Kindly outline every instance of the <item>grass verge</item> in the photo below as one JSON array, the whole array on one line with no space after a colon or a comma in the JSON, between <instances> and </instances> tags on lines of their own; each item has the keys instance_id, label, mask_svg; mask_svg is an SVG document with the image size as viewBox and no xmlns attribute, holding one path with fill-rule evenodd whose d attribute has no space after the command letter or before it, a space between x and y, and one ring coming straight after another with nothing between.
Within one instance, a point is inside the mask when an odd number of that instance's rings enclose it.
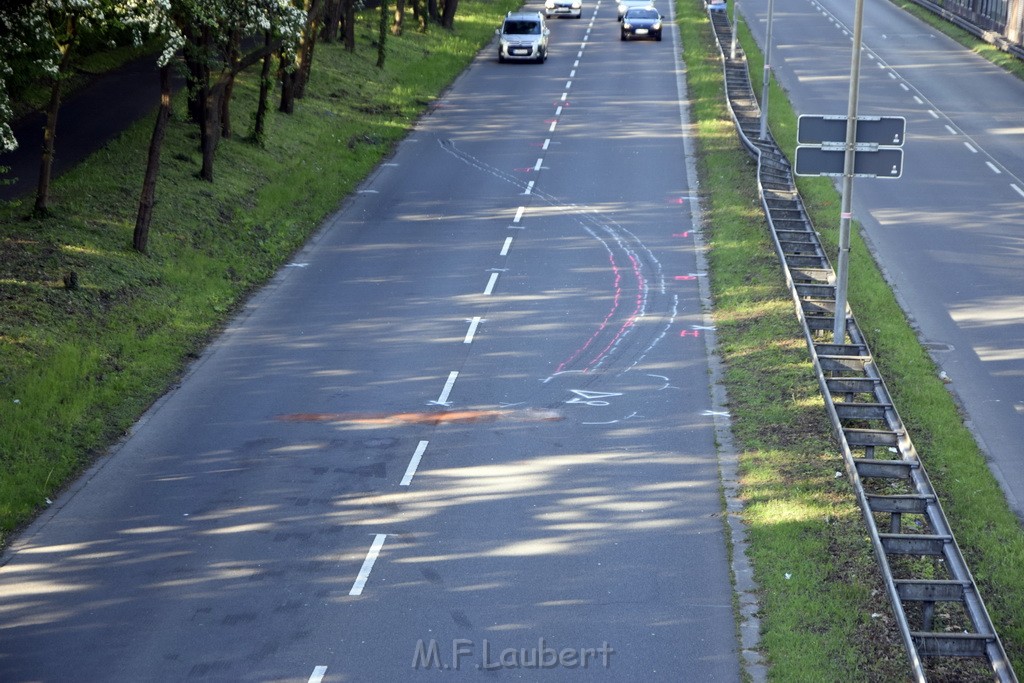
<instances>
[{"instance_id":1,"label":"grass verge","mask_svg":"<svg viewBox=\"0 0 1024 683\"><path fill-rule=\"evenodd\" d=\"M735 442L740 451L741 486L750 557L760 589L762 646L773 679L791 681L899 680L906 674L905 656L889 618L879 576L849 483L835 473L843 469L790 299L769 237L756 190L755 161L738 143L735 129L725 105L722 69L709 22L699 2L677 2L692 111L699 139L701 182L719 351L723 361Z\"/></svg>"},{"instance_id":2,"label":"grass verge","mask_svg":"<svg viewBox=\"0 0 1024 683\"><path fill-rule=\"evenodd\" d=\"M0 442L0 544L133 423L168 388L249 292L267 280L391 149L435 97L469 64L514 1L462 0L454 32L434 27L425 35L408 30L402 37L388 37L385 68L375 68L377 16L372 10L360 17L356 53L348 53L338 44L318 46L312 80L294 115L273 114L269 122L265 150L245 140L256 103L258 72L242 76L232 103L236 137L221 141L212 184L197 179L200 160L196 128L186 122L180 97L165 143L149 256L131 251L131 237L152 122L142 121L54 184L51 217L29 219L32 199L0 204ZM64 280L74 271L78 288L66 288Z\"/></svg>"},{"instance_id":3,"label":"grass verge","mask_svg":"<svg viewBox=\"0 0 1024 683\"><path fill-rule=\"evenodd\" d=\"M905 654L891 623L860 518L844 478L834 478L841 465L807 359L807 354L755 194L753 161L737 149L734 127L725 110L720 61L703 11L684 2L680 12L696 121L700 121L713 291L734 427L739 445L755 574L763 590L763 644L774 676L782 680L893 680L906 677ZM1021 617L1024 612L1024 578L1017 569L1024 558L1024 535L948 393L858 233L853 245L850 301L931 476L1015 668L1021 669L1024 646ZM799 187L810 214L834 260L840 198L830 180L800 178ZM773 82L769 114L770 126L782 149L795 149L796 118L784 93ZM935 680L991 680L985 669L947 660L932 668ZM755 93L761 91L762 58L745 25L739 33L749 60ZM799 590L792 582L806 576Z\"/></svg>"}]
</instances>

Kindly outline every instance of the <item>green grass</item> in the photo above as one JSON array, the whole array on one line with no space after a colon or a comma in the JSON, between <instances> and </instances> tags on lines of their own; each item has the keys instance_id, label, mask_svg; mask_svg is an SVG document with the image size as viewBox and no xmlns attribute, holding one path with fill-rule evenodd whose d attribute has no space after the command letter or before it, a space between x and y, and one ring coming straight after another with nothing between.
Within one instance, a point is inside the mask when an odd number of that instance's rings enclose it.
<instances>
[{"instance_id":1,"label":"green grass","mask_svg":"<svg viewBox=\"0 0 1024 683\"><path fill-rule=\"evenodd\" d=\"M710 73L720 68L710 35L685 41L691 82L715 81L697 100L710 206L711 264L716 313L736 434L744 449L741 462L755 572L764 592L763 643L775 677L781 680L816 680L820 661L843 662L832 674L839 680L902 677L902 648L889 624L864 624L864 615L889 611L872 592L880 591L858 512L853 511L851 493L828 473L842 468L807 363L807 355L754 192L752 162L736 151L731 121L710 100L723 97L720 84ZM1024 658L1024 575L1019 571L1024 554L1024 535L947 391L862 240L856 227L851 258L850 302L917 447L924 460L1005 645L1018 671ZM835 263L840 196L829 179L799 178L800 193ZM768 102L771 132L783 150L795 149L795 116L784 93L773 80ZM744 24L739 33L749 60L754 91L760 94L763 59ZM941 677L991 679L976 667L944 661L933 673ZM799 596L791 596L796 573L809 576ZM684 26L701 18L683 7ZM705 66L698 54L698 45L713 56ZM778 579L783 570L794 576L785 582ZM820 568L839 568L838 577ZM750 185L742 186L743 174L749 173Z\"/></svg>"},{"instance_id":2,"label":"green grass","mask_svg":"<svg viewBox=\"0 0 1024 683\"><path fill-rule=\"evenodd\" d=\"M247 142L256 100L256 73L247 74L238 84L233 102L234 137L220 143L212 185L197 178L200 161L196 128L187 123L179 97L164 147L149 256L133 252L130 243L152 121L144 121L54 183L51 217L28 219L33 199L0 204L0 446L0 544L128 428L152 402L166 390L250 292L268 279L393 147L428 104L466 67L514 3L463 0L453 33L433 26L426 35L407 30L402 38L389 37L385 68L376 69L376 13L361 15L356 54L345 52L340 45L319 44L308 93L291 116L274 113L269 119L265 150ZM64 277L73 271L79 276L79 289L65 289Z\"/></svg>"}]
</instances>

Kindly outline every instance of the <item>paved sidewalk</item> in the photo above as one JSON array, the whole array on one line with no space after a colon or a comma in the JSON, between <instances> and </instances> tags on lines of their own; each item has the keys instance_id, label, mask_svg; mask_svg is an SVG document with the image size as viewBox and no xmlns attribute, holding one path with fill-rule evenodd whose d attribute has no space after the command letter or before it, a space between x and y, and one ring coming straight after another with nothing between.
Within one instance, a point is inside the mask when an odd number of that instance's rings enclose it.
<instances>
[{"instance_id":1,"label":"paved sidewalk","mask_svg":"<svg viewBox=\"0 0 1024 683\"><path fill-rule=\"evenodd\" d=\"M57 177L108 143L130 125L153 112L159 103L160 91L155 57L148 56L127 64L119 69L103 75L65 99L58 115L53 176ZM0 179L15 181L11 184L0 184L0 200L24 199L31 202L37 186L45 121L44 113L35 113L17 122L13 127L18 146L15 151L0 154L0 165L11 169L0 175ZM175 78L175 88L182 86L181 78Z\"/></svg>"}]
</instances>

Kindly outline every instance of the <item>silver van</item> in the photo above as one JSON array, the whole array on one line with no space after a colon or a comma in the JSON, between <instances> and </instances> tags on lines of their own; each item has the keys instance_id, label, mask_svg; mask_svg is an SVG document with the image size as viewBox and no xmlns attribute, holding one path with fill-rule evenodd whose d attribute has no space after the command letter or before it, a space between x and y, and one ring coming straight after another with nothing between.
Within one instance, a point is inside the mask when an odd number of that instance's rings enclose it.
<instances>
[{"instance_id":1,"label":"silver van","mask_svg":"<svg viewBox=\"0 0 1024 683\"><path fill-rule=\"evenodd\" d=\"M517 60L534 61L542 64L547 58L548 50L549 30L542 12L509 12L500 28L495 31L499 37L498 52L498 61Z\"/></svg>"}]
</instances>

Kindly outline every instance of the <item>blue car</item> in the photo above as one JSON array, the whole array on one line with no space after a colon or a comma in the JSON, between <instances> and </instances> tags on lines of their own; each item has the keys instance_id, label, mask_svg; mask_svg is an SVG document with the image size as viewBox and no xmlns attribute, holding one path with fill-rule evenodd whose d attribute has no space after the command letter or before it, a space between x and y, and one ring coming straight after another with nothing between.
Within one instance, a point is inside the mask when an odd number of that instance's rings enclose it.
<instances>
[{"instance_id":1,"label":"blue car","mask_svg":"<svg viewBox=\"0 0 1024 683\"><path fill-rule=\"evenodd\" d=\"M635 38L652 38L657 41L662 41L662 18L658 10L652 7L629 8L623 16L622 20L620 38L624 41Z\"/></svg>"}]
</instances>

